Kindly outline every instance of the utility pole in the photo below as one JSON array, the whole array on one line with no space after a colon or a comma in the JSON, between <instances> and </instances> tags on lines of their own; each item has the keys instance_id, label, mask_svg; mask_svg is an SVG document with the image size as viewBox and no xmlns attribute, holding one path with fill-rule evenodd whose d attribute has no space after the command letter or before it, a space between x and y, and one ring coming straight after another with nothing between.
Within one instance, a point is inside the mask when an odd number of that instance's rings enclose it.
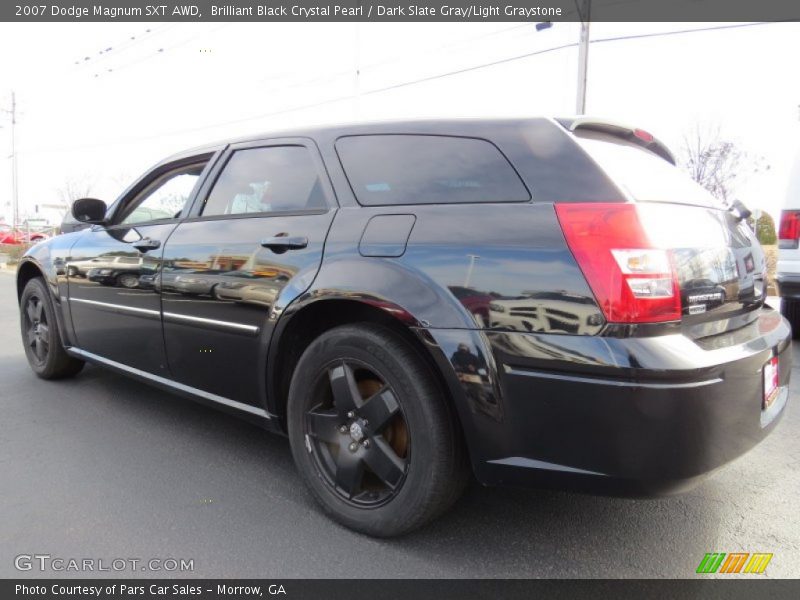
<instances>
[{"instance_id":1,"label":"utility pole","mask_svg":"<svg viewBox=\"0 0 800 600\"><path fill-rule=\"evenodd\" d=\"M586 93L588 70L588 60L589 52L590 32L591 0L576 0L576 7L579 1L583 8L578 10L581 24L579 47L578 82L577 90L576 113L580 115L585 114L586 104Z\"/></svg>"},{"instance_id":2,"label":"utility pole","mask_svg":"<svg viewBox=\"0 0 800 600\"><path fill-rule=\"evenodd\" d=\"M18 187L17 155L16 150L16 105L15 94L12 90L11 97L11 109L2 111L11 115L11 154L9 157L12 162L12 177L13 227L16 228L19 222Z\"/></svg>"},{"instance_id":3,"label":"utility pole","mask_svg":"<svg viewBox=\"0 0 800 600\"><path fill-rule=\"evenodd\" d=\"M471 284L471 280L476 260L480 259L480 256L472 254L468 254L467 256L470 260L470 261L465 279L464 286L465 288L469 288Z\"/></svg>"},{"instance_id":4,"label":"utility pole","mask_svg":"<svg viewBox=\"0 0 800 600\"><path fill-rule=\"evenodd\" d=\"M16 146L16 105L15 94L12 90L11 99L11 136L12 152L11 156L12 166L12 191L13 211L14 227L16 228L19 223L19 210L18 187L18 170Z\"/></svg>"}]
</instances>

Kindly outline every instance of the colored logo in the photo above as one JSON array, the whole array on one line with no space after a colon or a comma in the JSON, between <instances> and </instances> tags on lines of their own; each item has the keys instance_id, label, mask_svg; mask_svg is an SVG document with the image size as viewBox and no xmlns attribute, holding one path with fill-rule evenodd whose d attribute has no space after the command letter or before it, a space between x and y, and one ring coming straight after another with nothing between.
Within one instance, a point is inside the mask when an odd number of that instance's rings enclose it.
<instances>
[{"instance_id":1,"label":"colored logo","mask_svg":"<svg viewBox=\"0 0 800 600\"><path fill-rule=\"evenodd\" d=\"M767 566L773 557L773 553L706 553L697 568L696 572L700 574L712 574L716 573L729 574L749 573L756 574L763 574Z\"/></svg>"}]
</instances>

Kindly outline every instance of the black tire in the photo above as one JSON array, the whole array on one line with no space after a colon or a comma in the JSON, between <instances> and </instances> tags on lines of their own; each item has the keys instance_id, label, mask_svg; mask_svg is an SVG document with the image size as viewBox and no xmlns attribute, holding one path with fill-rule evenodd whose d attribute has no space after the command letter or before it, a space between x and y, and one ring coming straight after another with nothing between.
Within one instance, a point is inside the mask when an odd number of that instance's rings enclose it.
<instances>
[{"instance_id":1,"label":"black tire","mask_svg":"<svg viewBox=\"0 0 800 600\"><path fill-rule=\"evenodd\" d=\"M312 342L301 357L293 374L288 401L287 426L295 463L313 495L327 514L347 527L372 536L389 537L404 534L439 516L461 495L468 479L466 456L454 416L433 374L416 350L399 335L387 327L365 323L340 326L328 331ZM346 411L349 397L354 399L350 407ZM349 479L349 473L361 473Z\"/></svg>"},{"instance_id":2,"label":"black tire","mask_svg":"<svg viewBox=\"0 0 800 600\"><path fill-rule=\"evenodd\" d=\"M795 339L800 338L800 301L793 299L781 298L781 313L789 322L792 328L792 334Z\"/></svg>"},{"instance_id":3,"label":"black tire","mask_svg":"<svg viewBox=\"0 0 800 600\"><path fill-rule=\"evenodd\" d=\"M65 350L58 330L54 308L50 294L43 279L38 277L30 280L23 290L20 301L20 317L22 338L27 359L31 368L38 377L45 379L58 379L74 376L83 368L84 362L68 355Z\"/></svg>"}]
</instances>

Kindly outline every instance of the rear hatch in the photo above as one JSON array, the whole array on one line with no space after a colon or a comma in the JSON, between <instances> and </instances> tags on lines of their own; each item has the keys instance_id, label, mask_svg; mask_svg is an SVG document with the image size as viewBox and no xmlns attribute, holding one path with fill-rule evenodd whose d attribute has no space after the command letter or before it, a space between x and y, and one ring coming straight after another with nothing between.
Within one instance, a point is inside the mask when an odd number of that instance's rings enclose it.
<instances>
[{"instance_id":1,"label":"rear hatch","mask_svg":"<svg viewBox=\"0 0 800 600\"><path fill-rule=\"evenodd\" d=\"M672 313L665 309L661 317L633 319L640 322L678 317L692 337L701 337L743 326L756 316L750 314L764 303L766 291L766 262L765 255L753 232L741 215L727 207L674 165L671 154L650 135L639 130L628 130L628 136L591 127L578 127L573 131L574 138L635 207L635 216L626 229L641 227L641 242L633 244L663 251L670 261L668 266L657 270L668 271L659 282L643 287L641 276L631 279L634 293L642 291L646 296L639 296L646 307L659 293L670 294L668 278L671 274L673 299ZM612 249L623 277L644 262L659 262L650 256ZM571 246L578 236L566 228L565 233ZM586 228L585 233L592 238L603 233ZM568 212L557 208L563 226ZM604 265L604 277L608 277L608 265Z\"/></svg>"}]
</instances>

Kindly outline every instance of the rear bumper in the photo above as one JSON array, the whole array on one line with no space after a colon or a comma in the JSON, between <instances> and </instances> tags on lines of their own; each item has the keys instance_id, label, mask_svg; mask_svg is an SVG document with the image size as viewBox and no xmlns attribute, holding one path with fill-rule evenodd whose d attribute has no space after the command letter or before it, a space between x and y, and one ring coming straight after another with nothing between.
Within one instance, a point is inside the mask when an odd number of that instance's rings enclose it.
<instances>
[{"instance_id":1,"label":"rear bumper","mask_svg":"<svg viewBox=\"0 0 800 600\"><path fill-rule=\"evenodd\" d=\"M786 404L792 357L789 324L774 310L765 306L753 322L735 331L696 341L681 334L644 338L617 338L489 332L485 334L495 360L495 408L489 412L473 406L470 426L465 427L477 478L485 484L552 484L608 492L659 494L686 487L754 447L777 425ZM763 365L774 355L779 356L780 395L768 411L762 411Z\"/></svg>"}]
</instances>

